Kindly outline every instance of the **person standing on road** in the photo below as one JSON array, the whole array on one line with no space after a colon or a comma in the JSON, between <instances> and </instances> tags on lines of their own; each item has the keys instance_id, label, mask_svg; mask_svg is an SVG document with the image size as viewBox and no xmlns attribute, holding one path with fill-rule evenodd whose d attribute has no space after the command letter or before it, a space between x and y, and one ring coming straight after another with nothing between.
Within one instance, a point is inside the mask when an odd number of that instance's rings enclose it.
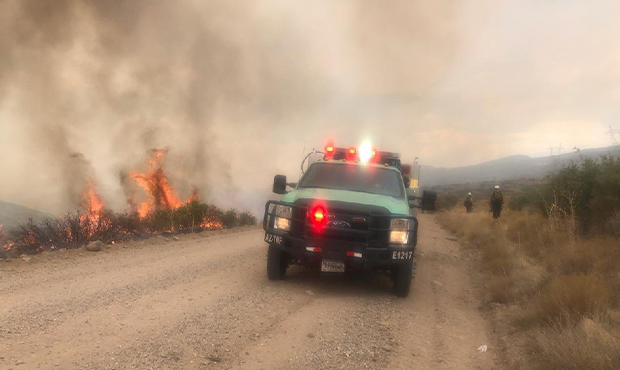
<instances>
[{"instance_id":1,"label":"person standing on road","mask_svg":"<svg viewBox=\"0 0 620 370\"><path fill-rule=\"evenodd\" d=\"M473 197L471 192L469 192L464 203L467 213L471 213L472 212L473 204Z\"/></svg>"},{"instance_id":2,"label":"person standing on road","mask_svg":"<svg viewBox=\"0 0 620 370\"><path fill-rule=\"evenodd\" d=\"M491 206L491 210L493 213L493 218L497 220L500 216L503 206L503 195L501 191L500 190L500 186L496 184L494 192L492 193L490 202Z\"/></svg>"}]
</instances>

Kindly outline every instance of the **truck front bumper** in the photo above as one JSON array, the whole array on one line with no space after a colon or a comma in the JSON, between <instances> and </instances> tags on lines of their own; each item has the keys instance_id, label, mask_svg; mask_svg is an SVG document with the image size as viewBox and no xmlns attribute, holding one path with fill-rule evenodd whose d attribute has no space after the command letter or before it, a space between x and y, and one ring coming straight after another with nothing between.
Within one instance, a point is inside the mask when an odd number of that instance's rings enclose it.
<instances>
[{"instance_id":1,"label":"truck front bumper","mask_svg":"<svg viewBox=\"0 0 620 370\"><path fill-rule=\"evenodd\" d=\"M317 233L299 232L295 235L288 231L277 230L273 226L273 219L275 215L271 205L284 204L279 202L269 201L267 205L263 225L265 232L265 241L287 253L292 263L308 266L320 265L322 260L327 260L344 262L348 268L370 270L388 270L397 265L405 263L411 263L417 241L418 222L416 217L397 215L368 215L369 218L381 218L381 222L373 222L369 219L369 225L390 225L389 218L407 218L412 220L409 240L410 244L389 244L389 227L369 227L366 233L376 237L363 241L358 240L363 239L364 231L354 230L336 230L341 233L340 240L317 236ZM291 223L298 222L299 226L297 230L301 229L306 230L311 226L304 220L292 217ZM355 233L357 241L343 240L346 232Z\"/></svg>"},{"instance_id":2,"label":"truck front bumper","mask_svg":"<svg viewBox=\"0 0 620 370\"><path fill-rule=\"evenodd\" d=\"M351 243L319 239L303 239L291 237L285 234L277 235L266 232L264 240L287 253L295 263L306 266L320 265L321 261L327 260L344 262L347 267L357 269L372 270L389 269L395 265L409 262L413 259L414 247L409 245L399 246L372 247L359 243Z\"/></svg>"}]
</instances>

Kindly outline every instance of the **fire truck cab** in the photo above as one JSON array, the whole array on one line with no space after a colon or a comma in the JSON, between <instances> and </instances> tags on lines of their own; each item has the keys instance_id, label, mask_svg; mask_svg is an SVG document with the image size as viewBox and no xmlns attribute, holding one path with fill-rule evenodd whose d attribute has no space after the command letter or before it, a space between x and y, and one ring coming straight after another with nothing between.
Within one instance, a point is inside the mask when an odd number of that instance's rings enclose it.
<instances>
[{"instance_id":1,"label":"fire truck cab","mask_svg":"<svg viewBox=\"0 0 620 370\"><path fill-rule=\"evenodd\" d=\"M417 243L418 220L415 212L416 208L431 210L435 208L436 193L425 191L421 197L408 194L409 180L406 167L401 166L400 154L373 150L359 152L355 147L341 148L327 145L324 152L313 152L322 157L310 165L297 183L288 183L283 175L274 176L273 192L282 195L281 201L267 201L263 223L268 250L267 273L270 280L283 280L289 265L297 265L320 268L321 272L327 274L343 273L348 270L384 271L390 275L394 284L393 289L395 294L403 297L408 295L413 274L415 248Z\"/></svg>"}]
</instances>

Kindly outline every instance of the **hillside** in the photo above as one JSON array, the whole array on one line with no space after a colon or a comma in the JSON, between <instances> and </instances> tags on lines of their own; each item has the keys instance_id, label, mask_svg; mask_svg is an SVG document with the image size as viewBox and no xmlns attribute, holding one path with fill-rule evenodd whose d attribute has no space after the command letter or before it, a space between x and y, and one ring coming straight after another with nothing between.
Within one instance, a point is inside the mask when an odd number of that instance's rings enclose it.
<instances>
[{"instance_id":1,"label":"hillside","mask_svg":"<svg viewBox=\"0 0 620 370\"><path fill-rule=\"evenodd\" d=\"M470 166L447 168L428 166L423 166L421 170L420 183L422 187L433 187L443 185L488 181L494 181L499 182L512 179L523 178L539 178L544 176L555 168L561 167L568 162L584 158L595 158L607 153L620 153L620 147L608 147L606 148L588 149L555 156L539 157L531 157L523 155L510 156Z\"/></svg>"},{"instance_id":2,"label":"hillside","mask_svg":"<svg viewBox=\"0 0 620 370\"><path fill-rule=\"evenodd\" d=\"M14 227L20 223L26 223L31 218L35 220L40 220L46 217L51 217L51 215L18 205L11 203L0 201L0 224L6 229Z\"/></svg>"}]
</instances>

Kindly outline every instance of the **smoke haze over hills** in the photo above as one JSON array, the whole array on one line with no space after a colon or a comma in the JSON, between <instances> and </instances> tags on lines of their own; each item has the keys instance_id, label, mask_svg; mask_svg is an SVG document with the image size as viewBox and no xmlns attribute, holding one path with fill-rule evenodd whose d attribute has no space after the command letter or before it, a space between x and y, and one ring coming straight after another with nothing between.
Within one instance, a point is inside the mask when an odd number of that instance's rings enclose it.
<instances>
[{"instance_id":1,"label":"smoke haze over hills","mask_svg":"<svg viewBox=\"0 0 620 370\"><path fill-rule=\"evenodd\" d=\"M443 185L473 183L488 181L499 183L503 181L522 178L529 179L541 179L571 162L579 163L584 158L598 159L603 155L620 155L620 147L610 147L606 148L590 149L577 152L571 152L559 155L539 157L533 157L522 155L506 157L469 166L446 168L422 166L420 182L422 187L431 187Z\"/></svg>"}]
</instances>

